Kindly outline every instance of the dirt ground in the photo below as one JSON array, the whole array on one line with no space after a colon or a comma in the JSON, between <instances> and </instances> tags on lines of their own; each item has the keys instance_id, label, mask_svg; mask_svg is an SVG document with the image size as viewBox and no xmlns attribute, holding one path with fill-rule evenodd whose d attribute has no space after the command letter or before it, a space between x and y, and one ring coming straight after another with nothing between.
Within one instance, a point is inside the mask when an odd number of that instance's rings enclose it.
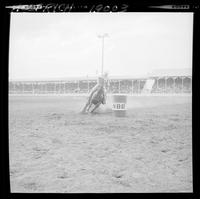
<instances>
[{"instance_id":1,"label":"dirt ground","mask_svg":"<svg viewBox=\"0 0 200 199\"><path fill-rule=\"evenodd\" d=\"M107 107L102 108L95 114L81 115L79 112L85 102L85 97L53 96L9 96L9 142L10 170L11 192L54 193L77 193L91 192L96 193L133 192L192 192L192 117L191 96L134 96L128 98L128 105L127 116L124 118L115 117L110 109L111 105L111 100L109 97Z\"/></svg>"}]
</instances>

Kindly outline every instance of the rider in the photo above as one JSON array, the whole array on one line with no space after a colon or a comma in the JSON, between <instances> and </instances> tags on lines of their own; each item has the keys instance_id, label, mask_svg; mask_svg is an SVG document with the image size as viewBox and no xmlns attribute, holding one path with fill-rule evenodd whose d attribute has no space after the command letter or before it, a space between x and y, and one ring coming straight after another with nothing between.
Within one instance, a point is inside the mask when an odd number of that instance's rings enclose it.
<instances>
[{"instance_id":1,"label":"rider","mask_svg":"<svg viewBox=\"0 0 200 199\"><path fill-rule=\"evenodd\" d=\"M94 108L90 111L91 113L98 108L101 104L105 104L106 102L106 93L104 85L104 78L99 76L97 85L94 86L91 91L89 95L88 100L85 106L82 111L82 113L89 112L90 109L93 104L94 106Z\"/></svg>"}]
</instances>

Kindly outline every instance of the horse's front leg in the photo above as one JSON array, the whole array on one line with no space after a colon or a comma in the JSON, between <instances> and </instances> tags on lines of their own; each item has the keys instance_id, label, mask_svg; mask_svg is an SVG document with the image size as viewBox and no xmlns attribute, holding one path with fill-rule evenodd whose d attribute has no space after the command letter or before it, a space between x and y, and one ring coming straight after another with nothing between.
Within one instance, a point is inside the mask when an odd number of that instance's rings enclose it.
<instances>
[{"instance_id":1,"label":"horse's front leg","mask_svg":"<svg viewBox=\"0 0 200 199\"><path fill-rule=\"evenodd\" d=\"M90 100L88 100L86 104L82 110L81 113L85 113L87 108L90 104Z\"/></svg>"}]
</instances>

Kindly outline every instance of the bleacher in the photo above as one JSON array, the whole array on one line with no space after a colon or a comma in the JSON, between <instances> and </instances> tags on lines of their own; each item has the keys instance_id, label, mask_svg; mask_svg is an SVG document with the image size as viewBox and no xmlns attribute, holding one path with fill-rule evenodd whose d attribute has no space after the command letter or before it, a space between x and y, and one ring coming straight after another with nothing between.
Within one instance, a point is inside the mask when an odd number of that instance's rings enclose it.
<instances>
[{"instance_id":1,"label":"bleacher","mask_svg":"<svg viewBox=\"0 0 200 199\"><path fill-rule=\"evenodd\" d=\"M192 93L192 78L191 74L187 71L178 73L173 73L170 69L170 72L160 73L162 74L156 73L152 73L147 77L131 77L133 78L127 77L109 77L106 83L106 87L107 93L116 93L133 94L142 93L145 91L147 82L153 78L154 82L149 91L149 93ZM97 84L97 77L85 78L74 78L50 80L36 80L38 81L33 80L25 81L21 80L13 81L14 80L9 81L9 94L71 94L75 93L86 94L90 92L93 87Z\"/></svg>"}]
</instances>

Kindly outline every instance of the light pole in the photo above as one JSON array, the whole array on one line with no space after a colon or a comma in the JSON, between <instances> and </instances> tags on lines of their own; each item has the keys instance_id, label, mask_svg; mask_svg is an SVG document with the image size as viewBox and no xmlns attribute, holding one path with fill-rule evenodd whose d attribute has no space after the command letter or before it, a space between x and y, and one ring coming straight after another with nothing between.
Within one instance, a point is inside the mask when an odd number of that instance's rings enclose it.
<instances>
[{"instance_id":1,"label":"light pole","mask_svg":"<svg viewBox=\"0 0 200 199\"><path fill-rule=\"evenodd\" d=\"M104 38L109 36L107 35L109 34L105 33L102 35L98 35L99 38L102 39L102 64L101 71L101 75L103 75L104 59Z\"/></svg>"}]
</instances>

